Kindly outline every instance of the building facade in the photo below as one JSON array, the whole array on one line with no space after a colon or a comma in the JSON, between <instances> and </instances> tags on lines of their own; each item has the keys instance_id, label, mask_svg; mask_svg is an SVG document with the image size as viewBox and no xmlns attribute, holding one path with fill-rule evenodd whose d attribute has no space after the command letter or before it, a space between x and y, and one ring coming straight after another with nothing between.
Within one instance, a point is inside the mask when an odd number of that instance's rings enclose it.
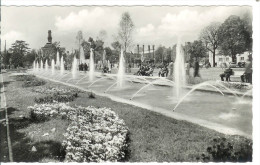
<instances>
[{"instance_id":1,"label":"building facade","mask_svg":"<svg viewBox=\"0 0 260 165\"><path fill-rule=\"evenodd\" d=\"M216 54L215 57L215 61L217 65L215 66L220 67L221 67L224 62L227 66L232 62L232 58L229 56L222 55L220 54ZM245 52L242 54L237 54L236 57L236 61L237 63L235 64L238 64L238 62L247 62L249 58L248 55L249 57L249 52ZM209 61L211 65L212 67L213 65L213 55L210 51L209 54Z\"/></svg>"}]
</instances>

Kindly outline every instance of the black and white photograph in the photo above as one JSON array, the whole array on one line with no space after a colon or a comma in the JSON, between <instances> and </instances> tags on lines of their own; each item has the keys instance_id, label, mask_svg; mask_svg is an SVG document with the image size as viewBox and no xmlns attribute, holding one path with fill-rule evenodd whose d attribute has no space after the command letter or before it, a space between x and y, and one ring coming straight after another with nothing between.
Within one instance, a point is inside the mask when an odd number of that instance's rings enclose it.
<instances>
[{"instance_id":1,"label":"black and white photograph","mask_svg":"<svg viewBox=\"0 0 260 165\"><path fill-rule=\"evenodd\" d=\"M76 1L64 4L33 4L29 1L27 5L9 3L3 0L1 6L1 73L0 150L0 163L67 163L76 162L85 163L96 162L100 163L115 162L141 163L186 162L192 163L205 162L222 163L226 162L255 164L258 159L255 152L259 146L259 125L253 123L259 122L259 107L256 102L257 76L259 72L256 67L259 61L259 26L259 4L256 0L242 4L233 0L233 4L204 5L201 0L197 5L167 3L159 2L149 5L144 1L135 5L131 3L115 4L107 2L95 4L89 3L85 5Z\"/></svg>"}]
</instances>

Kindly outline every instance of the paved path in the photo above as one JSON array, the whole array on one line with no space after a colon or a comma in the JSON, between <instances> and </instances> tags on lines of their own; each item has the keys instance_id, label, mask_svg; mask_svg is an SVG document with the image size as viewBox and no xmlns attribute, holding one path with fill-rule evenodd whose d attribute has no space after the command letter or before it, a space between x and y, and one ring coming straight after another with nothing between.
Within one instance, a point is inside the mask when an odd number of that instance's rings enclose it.
<instances>
[{"instance_id":1,"label":"paved path","mask_svg":"<svg viewBox=\"0 0 260 165\"><path fill-rule=\"evenodd\" d=\"M7 109L6 102L5 92L4 83L3 75L1 72L0 77L1 82L0 83L2 84L1 87L1 112L2 110L5 111L5 119L4 119L6 123L7 142L8 144L9 161L12 162L13 162L13 159L12 148L10 135L9 124Z\"/></svg>"}]
</instances>

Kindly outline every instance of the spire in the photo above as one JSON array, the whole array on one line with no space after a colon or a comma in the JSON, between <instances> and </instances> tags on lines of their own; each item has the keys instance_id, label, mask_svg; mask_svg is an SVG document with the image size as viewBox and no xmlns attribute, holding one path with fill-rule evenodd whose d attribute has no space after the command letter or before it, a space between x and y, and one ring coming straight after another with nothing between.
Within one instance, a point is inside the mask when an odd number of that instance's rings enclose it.
<instances>
[{"instance_id":1,"label":"spire","mask_svg":"<svg viewBox=\"0 0 260 165\"><path fill-rule=\"evenodd\" d=\"M48 43L52 43L52 41L51 30L48 30L48 36L47 40L48 38Z\"/></svg>"}]
</instances>

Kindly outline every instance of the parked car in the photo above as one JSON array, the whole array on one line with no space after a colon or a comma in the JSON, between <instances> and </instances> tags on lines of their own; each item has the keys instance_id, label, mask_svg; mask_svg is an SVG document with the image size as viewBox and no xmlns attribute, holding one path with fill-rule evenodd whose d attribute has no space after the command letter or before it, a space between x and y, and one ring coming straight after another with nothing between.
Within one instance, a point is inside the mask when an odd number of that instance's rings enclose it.
<instances>
[{"instance_id":1,"label":"parked car","mask_svg":"<svg viewBox=\"0 0 260 165\"><path fill-rule=\"evenodd\" d=\"M238 62L238 66L241 68L244 68L246 64L246 62Z\"/></svg>"},{"instance_id":2,"label":"parked car","mask_svg":"<svg viewBox=\"0 0 260 165\"><path fill-rule=\"evenodd\" d=\"M229 65L229 67L234 68L238 67L238 65L234 62L230 62Z\"/></svg>"}]
</instances>

